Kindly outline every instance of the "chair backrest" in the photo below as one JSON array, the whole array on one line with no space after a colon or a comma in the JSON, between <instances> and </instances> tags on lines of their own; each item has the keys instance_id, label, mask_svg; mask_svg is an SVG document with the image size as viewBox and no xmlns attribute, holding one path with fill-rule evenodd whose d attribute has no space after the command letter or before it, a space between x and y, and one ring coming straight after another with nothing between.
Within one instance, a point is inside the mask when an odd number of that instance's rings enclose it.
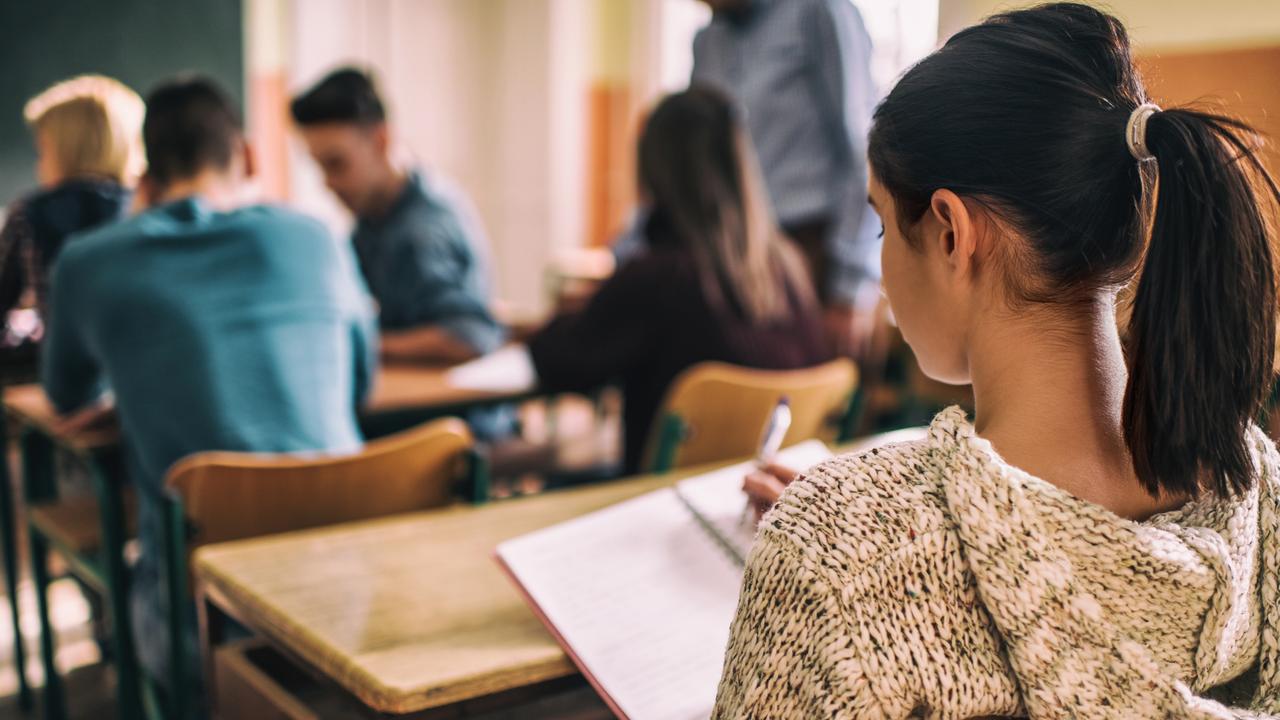
<instances>
[{"instance_id":1,"label":"chair backrest","mask_svg":"<svg viewBox=\"0 0 1280 720\"><path fill-rule=\"evenodd\" d=\"M464 474L473 440L467 425L457 418L444 418L368 443L360 453L342 456L310 456L217 452L199 453L172 466L166 484L180 495L185 514L195 534L187 539L188 549L211 543L321 526L434 507L449 503L454 482Z\"/></svg>"},{"instance_id":2,"label":"chair backrest","mask_svg":"<svg viewBox=\"0 0 1280 720\"><path fill-rule=\"evenodd\" d=\"M762 429L780 398L786 397L791 407L792 424L784 440L784 446L819 436L825 425L841 416L849 407L858 379L857 368L850 359L841 358L812 368L784 371L751 369L717 362L702 363L686 370L672 383L654 424L645 457L650 471L659 472L681 467L753 456L757 451Z\"/></svg>"}]
</instances>

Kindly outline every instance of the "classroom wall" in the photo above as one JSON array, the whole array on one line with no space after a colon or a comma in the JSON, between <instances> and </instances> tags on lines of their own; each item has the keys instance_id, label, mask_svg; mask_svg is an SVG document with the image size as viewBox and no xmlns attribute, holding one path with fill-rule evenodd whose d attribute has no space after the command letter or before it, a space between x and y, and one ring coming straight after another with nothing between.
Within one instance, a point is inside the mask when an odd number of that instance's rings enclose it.
<instances>
[{"instance_id":1,"label":"classroom wall","mask_svg":"<svg viewBox=\"0 0 1280 720\"><path fill-rule=\"evenodd\" d=\"M1273 144L1280 135L1280 2L1273 0L1122 0L1108 4L1098 4L1119 16L1129 30L1150 97L1166 105L1205 103L1244 118L1273 141L1263 154L1273 172L1280 172L1280 150ZM1033 4L1024 2L999 3L988 0L940 0L940 39L999 10Z\"/></svg>"},{"instance_id":2,"label":"classroom wall","mask_svg":"<svg viewBox=\"0 0 1280 720\"><path fill-rule=\"evenodd\" d=\"M243 49L241 3L237 0L45 0L27 2L0 0L0 204L5 204L34 186L34 150L21 113L26 100L51 84L74 75L92 72L114 76L143 94L156 82L182 69L195 69L215 77L237 98L243 98Z\"/></svg>"},{"instance_id":3,"label":"classroom wall","mask_svg":"<svg viewBox=\"0 0 1280 720\"><path fill-rule=\"evenodd\" d=\"M1093 4L1115 14L1123 20L1141 49L1151 51L1175 48L1226 48L1280 44L1280 3L1272 0L1118 0ZM1038 3L1025 1L971 0L939 0L939 37L945 38L962 28L996 12Z\"/></svg>"},{"instance_id":4,"label":"classroom wall","mask_svg":"<svg viewBox=\"0 0 1280 720\"><path fill-rule=\"evenodd\" d=\"M558 247L581 244L585 219L583 175L585 167L585 81L587 24L577 0L309 0L290 4L288 78L290 93L304 88L341 63L354 63L370 67L378 74L388 101L392 126L404 161L437 171L459 184L473 200L489 233L497 296L523 312L537 311L544 302L543 270ZM290 203L324 218L338 232L347 232L351 220L329 195L313 165L292 135L290 139Z\"/></svg>"}]
</instances>

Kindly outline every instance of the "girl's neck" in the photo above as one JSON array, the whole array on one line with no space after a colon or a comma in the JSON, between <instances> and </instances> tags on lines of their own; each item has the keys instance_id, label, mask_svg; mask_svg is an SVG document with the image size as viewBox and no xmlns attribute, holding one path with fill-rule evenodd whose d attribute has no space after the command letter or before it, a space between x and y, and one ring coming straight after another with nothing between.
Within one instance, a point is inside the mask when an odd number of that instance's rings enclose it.
<instances>
[{"instance_id":1,"label":"girl's neck","mask_svg":"<svg viewBox=\"0 0 1280 720\"><path fill-rule=\"evenodd\" d=\"M1126 517L1141 518L1179 506L1186 498L1149 495L1138 482L1125 441L1122 414L1127 372L1116 325L1114 301L1108 294L1085 306L1068 308L1031 305L1016 312L995 311L974 331L970 346L970 367L976 403L976 431L990 442L1006 461L1075 495Z\"/></svg>"}]
</instances>

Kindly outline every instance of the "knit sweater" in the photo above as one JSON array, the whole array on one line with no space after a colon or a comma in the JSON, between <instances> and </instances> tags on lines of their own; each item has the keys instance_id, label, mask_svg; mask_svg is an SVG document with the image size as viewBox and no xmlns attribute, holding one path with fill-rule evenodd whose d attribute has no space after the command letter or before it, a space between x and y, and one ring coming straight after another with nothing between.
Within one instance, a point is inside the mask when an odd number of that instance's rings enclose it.
<instances>
[{"instance_id":1,"label":"knit sweater","mask_svg":"<svg viewBox=\"0 0 1280 720\"><path fill-rule=\"evenodd\" d=\"M1280 459L1272 442L1254 426L1247 434L1257 476L1252 491L1231 499L1205 497L1143 522L1129 521L1009 465L976 433L960 408L939 413L925 439L829 460L795 482L765 518L748 562L719 689L715 718L965 718L985 716L1051 718L1250 718L1280 713Z\"/></svg>"}]
</instances>

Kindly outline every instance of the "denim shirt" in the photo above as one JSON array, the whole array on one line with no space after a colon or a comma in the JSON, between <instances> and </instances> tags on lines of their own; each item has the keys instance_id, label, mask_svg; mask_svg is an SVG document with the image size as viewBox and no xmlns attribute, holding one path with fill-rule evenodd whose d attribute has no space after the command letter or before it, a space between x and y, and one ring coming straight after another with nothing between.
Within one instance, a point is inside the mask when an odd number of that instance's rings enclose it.
<instances>
[{"instance_id":1,"label":"denim shirt","mask_svg":"<svg viewBox=\"0 0 1280 720\"><path fill-rule=\"evenodd\" d=\"M495 350L503 342L504 332L489 310L489 291L485 253L486 239L474 212L461 194L438 180L412 172L400 196L386 213L378 218L360 218L352 238L360 268L380 309L380 324L383 330L404 330L431 325L441 327L482 354Z\"/></svg>"}]
</instances>

